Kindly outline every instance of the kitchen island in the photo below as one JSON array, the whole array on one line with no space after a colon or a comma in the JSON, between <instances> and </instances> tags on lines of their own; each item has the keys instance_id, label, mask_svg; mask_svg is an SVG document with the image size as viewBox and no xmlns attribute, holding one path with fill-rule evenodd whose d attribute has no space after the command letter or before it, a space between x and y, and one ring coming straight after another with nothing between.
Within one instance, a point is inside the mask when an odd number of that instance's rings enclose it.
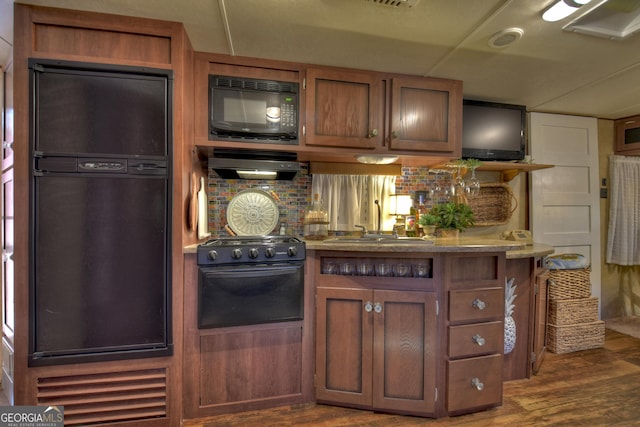
<instances>
[{"instance_id":1,"label":"kitchen island","mask_svg":"<svg viewBox=\"0 0 640 427\"><path fill-rule=\"evenodd\" d=\"M526 376L531 370L521 366L530 362L519 353L527 354L530 343L530 280L520 288L527 296L520 297L526 319L517 323L521 330L517 339L518 359L504 354L505 279L519 267L517 281L531 277L530 261L552 252L552 248L545 245L526 246L520 243L498 240L458 238L432 241L409 240L368 242L355 239L332 239L321 242L307 241L307 277L316 295L315 364L316 398L318 402L372 410L435 417L464 414L501 405L503 375L515 378L524 370ZM516 314L524 314L522 307Z\"/></svg>"},{"instance_id":2,"label":"kitchen island","mask_svg":"<svg viewBox=\"0 0 640 427\"><path fill-rule=\"evenodd\" d=\"M509 364L503 354L504 286L511 259L528 261L550 252L547 245L531 247L503 240L461 239L456 240L438 239L434 242L371 243L306 241L304 316L303 321L204 330L197 327L194 309L197 299L196 246L185 247L185 360L185 419L239 411L315 401L330 404L435 418L472 412L501 405L503 373ZM283 350L300 358L285 377L274 371L272 380L263 372L260 378L280 385L252 384L251 390L273 391L273 394L250 395L243 384L238 384L238 399L234 398L232 381L227 377L227 395L218 397L210 392L212 384L220 381L219 361L224 361L228 372L252 372L261 367L277 367L278 354ZM213 341L227 344L220 349L211 348ZM289 387L281 381L288 378Z\"/></svg>"}]
</instances>

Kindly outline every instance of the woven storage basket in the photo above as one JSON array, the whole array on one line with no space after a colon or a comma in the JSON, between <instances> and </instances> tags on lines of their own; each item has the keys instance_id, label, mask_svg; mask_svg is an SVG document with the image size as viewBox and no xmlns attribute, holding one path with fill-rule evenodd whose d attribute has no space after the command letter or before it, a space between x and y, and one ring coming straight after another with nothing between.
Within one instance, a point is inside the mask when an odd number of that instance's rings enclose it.
<instances>
[{"instance_id":1,"label":"woven storage basket","mask_svg":"<svg viewBox=\"0 0 640 427\"><path fill-rule=\"evenodd\" d=\"M547 331L547 346L551 352L558 354L566 353L603 347L605 335L605 321L597 321L595 322L561 326L549 324Z\"/></svg>"},{"instance_id":2,"label":"woven storage basket","mask_svg":"<svg viewBox=\"0 0 640 427\"><path fill-rule=\"evenodd\" d=\"M598 320L598 303L599 299L596 297L562 300L550 300L549 305L548 322L557 326L561 326L582 323L591 323Z\"/></svg>"},{"instance_id":3,"label":"woven storage basket","mask_svg":"<svg viewBox=\"0 0 640 427\"><path fill-rule=\"evenodd\" d=\"M582 269L567 269L549 270L549 299L571 299L586 298L591 296L590 275L590 267Z\"/></svg>"},{"instance_id":4,"label":"woven storage basket","mask_svg":"<svg viewBox=\"0 0 640 427\"><path fill-rule=\"evenodd\" d=\"M488 226L499 225L508 223L517 206L516 200L509 185L505 183L482 183L480 187L480 192L478 196L473 198L469 198L468 203L474 213L475 221L475 226Z\"/></svg>"}]
</instances>

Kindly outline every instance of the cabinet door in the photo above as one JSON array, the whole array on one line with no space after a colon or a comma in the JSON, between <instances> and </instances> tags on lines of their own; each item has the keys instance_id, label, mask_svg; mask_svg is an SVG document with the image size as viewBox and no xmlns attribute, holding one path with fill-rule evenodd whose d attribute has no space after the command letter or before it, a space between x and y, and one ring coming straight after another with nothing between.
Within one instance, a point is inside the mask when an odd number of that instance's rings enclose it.
<instances>
[{"instance_id":1,"label":"cabinet door","mask_svg":"<svg viewBox=\"0 0 640 427\"><path fill-rule=\"evenodd\" d=\"M437 349L436 344L437 326L436 297L434 293L419 292L375 291L373 315L374 321L373 393L373 408L424 414L435 412L436 364Z\"/></svg>"},{"instance_id":2,"label":"cabinet door","mask_svg":"<svg viewBox=\"0 0 640 427\"><path fill-rule=\"evenodd\" d=\"M633 116L631 117L623 118L615 121L615 150L616 154L625 155L636 155L640 154L640 116Z\"/></svg>"},{"instance_id":3,"label":"cabinet door","mask_svg":"<svg viewBox=\"0 0 640 427\"><path fill-rule=\"evenodd\" d=\"M371 352L372 346L372 316L365 309L365 305L373 302L373 291L353 289L317 288L316 327L316 398L318 402L326 402L339 403L351 406L370 408L372 403L371 386L372 364Z\"/></svg>"},{"instance_id":4,"label":"cabinet door","mask_svg":"<svg viewBox=\"0 0 640 427\"><path fill-rule=\"evenodd\" d=\"M538 372L541 366L545 354L546 346L546 332L548 304L548 283L549 273L547 269L542 269L536 276L534 305L535 314L533 336L533 352L532 371L534 374Z\"/></svg>"},{"instance_id":5,"label":"cabinet door","mask_svg":"<svg viewBox=\"0 0 640 427\"><path fill-rule=\"evenodd\" d=\"M317 146L374 149L379 145L382 137L382 125L381 114L382 104L380 88L380 80L372 74L344 71L309 69L306 76L306 145Z\"/></svg>"},{"instance_id":6,"label":"cabinet door","mask_svg":"<svg viewBox=\"0 0 640 427\"><path fill-rule=\"evenodd\" d=\"M404 150L425 151L456 156L461 156L462 114L462 85L461 81L423 78L393 78L392 82L390 139L388 147L392 150Z\"/></svg>"}]
</instances>

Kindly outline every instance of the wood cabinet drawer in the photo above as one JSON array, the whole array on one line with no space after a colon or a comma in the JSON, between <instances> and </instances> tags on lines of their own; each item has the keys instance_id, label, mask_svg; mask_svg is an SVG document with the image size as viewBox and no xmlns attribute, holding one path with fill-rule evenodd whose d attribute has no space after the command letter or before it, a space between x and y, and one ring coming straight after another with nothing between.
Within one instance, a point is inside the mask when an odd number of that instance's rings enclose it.
<instances>
[{"instance_id":1,"label":"wood cabinet drawer","mask_svg":"<svg viewBox=\"0 0 640 427\"><path fill-rule=\"evenodd\" d=\"M502 404L502 354L485 356L448 362L447 389L447 410L451 413L460 413L475 408L487 407Z\"/></svg>"},{"instance_id":2,"label":"wood cabinet drawer","mask_svg":"<svg viewBox=\"0 0 640 427\"><path fill-rule=\"evenodd\" d=\"M449 318L450 322L472 322L494 320L498 320L504 317L504 292L503 288L482 288L484 289L461 290L450 291L449 296Z\"/></svg>"},{"instance_id":3,"label":"wood cabinet drawer","mask_svg":"<svg viewBox=\"0 0 640 427\"><path fill-rule=\"evenodd\" d=\"M493 322L465 325L453 326L449 327L449 358L455 358L475 356L485 354L502 353L504 345L504 328L502 320Z\"/></svg>"}]
</instances>

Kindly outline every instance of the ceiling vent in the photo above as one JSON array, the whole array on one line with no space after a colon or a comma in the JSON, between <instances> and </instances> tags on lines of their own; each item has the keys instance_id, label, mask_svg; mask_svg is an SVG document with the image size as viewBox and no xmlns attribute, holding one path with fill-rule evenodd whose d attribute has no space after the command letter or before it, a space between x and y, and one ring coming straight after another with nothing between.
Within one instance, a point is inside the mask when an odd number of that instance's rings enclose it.
<instances>
[{"instance_id":1,"label":"ceiling vent","mask_svg":"<svg viewBox=\"0 0 640 427\"><path fill-rule=\"evenodd\" d=\"M585 8L585 12L581 14L562 28L565 30L615 40L624 40L640 30L640 0L612 0L606 1L600 0L582 7L581 11Z\"/></svg>"},{"instance_id":2,"label":"ceiling vent","mask_svg":"<svg viewBox=\"0 0 640 427\"><path fill-rule=\"evenodd\" d=\"M381 5L399 8L411 8L415 6L421 0L364 0L368 2Z\"/></svg>"}]
</instances>

